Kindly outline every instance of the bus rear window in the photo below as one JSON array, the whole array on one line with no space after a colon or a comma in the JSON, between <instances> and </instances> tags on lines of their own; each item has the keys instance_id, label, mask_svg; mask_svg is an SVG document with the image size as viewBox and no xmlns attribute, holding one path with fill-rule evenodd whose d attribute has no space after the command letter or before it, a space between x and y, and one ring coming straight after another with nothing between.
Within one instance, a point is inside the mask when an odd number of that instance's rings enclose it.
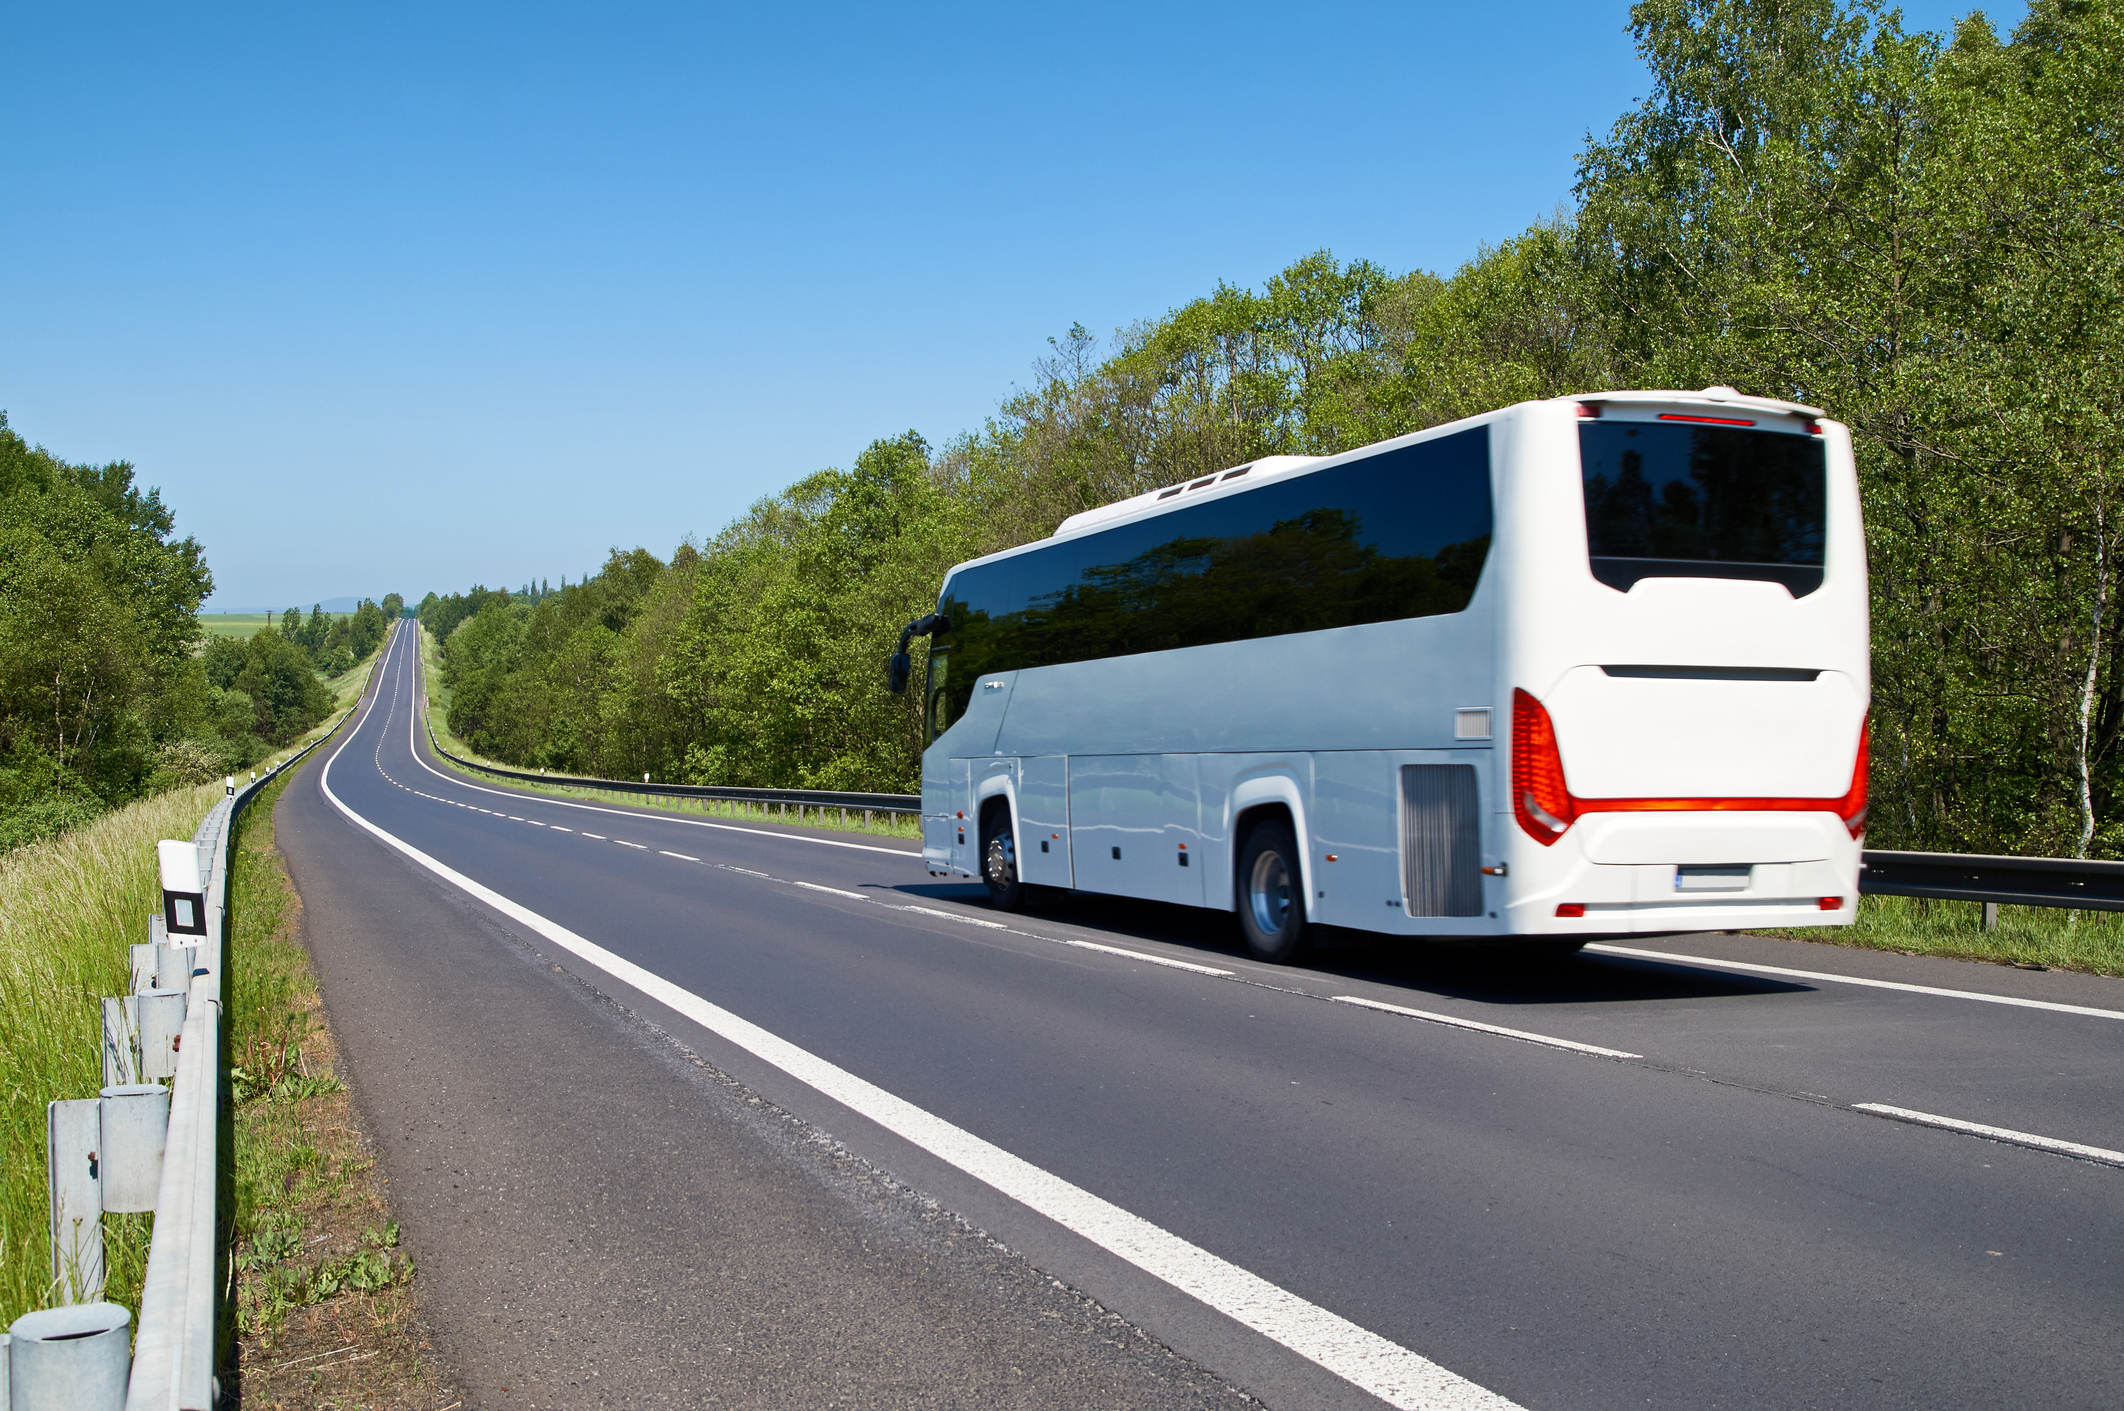
<instances>
[{"instance_id":1,"label":"bus rear window","mask_svg":"<svg viewBox=\"0 0 2124 1411\"><path fill-rule=\"evenodd\" d=\"M1699 577L1764 580L1783 584L1796 598L1817 590L1823 579L1827 455L1819 437L1757 429L1620 421L1591 421L1578 424L1591 571L1600 582L1624 592L1646 577Z\"/></svg>"}]
</instances>

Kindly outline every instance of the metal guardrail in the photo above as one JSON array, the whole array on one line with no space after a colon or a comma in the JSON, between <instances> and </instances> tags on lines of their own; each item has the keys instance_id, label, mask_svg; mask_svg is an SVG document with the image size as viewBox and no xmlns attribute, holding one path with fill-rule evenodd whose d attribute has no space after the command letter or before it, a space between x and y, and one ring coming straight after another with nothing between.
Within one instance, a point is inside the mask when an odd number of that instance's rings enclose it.
<instances>
[{"instance_id":1,"label":"metal guardrail","mask_svg":"<svg viewBox=\"0 0 2124 1411\"><path fill-rule=\"evenodd\" d=\"M2000 904L2047 906L2087 910L2124 911L2124 862L2075 859L1871 850L1864 852L1860 889L1862 893L1986 903L1988 921L1996 915L1991 909Z\"/></svg>"},{"instance_id":2,"label":"metal guardrail","mask_svg":"<svg viewBox=\"0 0 2124 1411\"><path fill-rule=\"evenodd\" d=\"M336 733L352 713L352 707L311 743L239 790L232 778L189 842L167 840L157 846L163 910L151 920L148 942L130 946L131 994L102 1001L103 1088L98 1098L54 1100L48 1109L51 1251L59 1307L23 1315L0 1341L0 1394L11 1388L28 1404L136 1411L209 1411L221 1395L215 1374L228 1327L222 1300L233 1211L231 1111L224 1014L230 991L225 955L229 850L235 817L266 787ZM127 1309L104 1301L103 1214L146 1211L155 1217L129 1365Z\"/></svg>"},{"instance_id":3,"label":"metal guardrail","mask_svg":"<svg viewBox=\"0 0 2124 1411\"><path fill-rule=\"evenodd\" d=\"M337 733L356 708L352 706L316 740L240 790L233 788L202 824L193 842L212 857L207 890L203 898L205 933L198 945L170 1100L170 1116L126 1403L127 1411L208 1411L220 1397L215 1372L219 1360L225 1251L220 1217L224 1200L234 1203L223 1179L233 1159L224 1128L232 1108L223 1019L230 981L223 961L229 845L236 816L272 782Z\"/></svg>"},{"instance_id":4,"label":"metal guardrail","mask_svg":"<svg viewBox=\"0 0 2124 1411\"><path fill-rule=\"evenodd\" d=\"M652 796L689 798L791 807L850 810L899 815L920 815L920 795L660 784L567 776L505 768L463 758L442 747L429 726L431 746L441 756L461 766L498 777L544 784Z\"/></svg>"}]
</instances>

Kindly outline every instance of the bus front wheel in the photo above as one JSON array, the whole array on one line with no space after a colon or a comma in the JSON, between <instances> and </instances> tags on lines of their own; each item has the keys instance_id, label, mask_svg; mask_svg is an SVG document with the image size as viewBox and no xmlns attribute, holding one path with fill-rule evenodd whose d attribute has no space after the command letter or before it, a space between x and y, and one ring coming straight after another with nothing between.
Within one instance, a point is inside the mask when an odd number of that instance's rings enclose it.
<instances>
[{"instance_id":1,"label":"bus front wheel","mask_svg":"<svg viewBox=\"0 0 2124 1411\"><path fill-rule=\"evenodd\" d=\"M983 877L993 906L1000 910L1013 911L1023 909L1028 891L1018 869L1013 828L1007 808L992 808L984 820L981 854Z\"/></svg>"},{"instance_id":2,"label":"bus front wheel","mask_svg":"<svg viewBox=\"0 0 2124 1411\"><path fill-rule=\"evenodd\" d=\"M1305 948L1307 926L1303 893L1303 877L1293 832L1288 824L1279 819L1264 822L1251 829L1241 853L1238 874L1238 908L1242 932L1249 950L1256 959L1273 964L1289 963Z\"/></svg>"}]
</instances>

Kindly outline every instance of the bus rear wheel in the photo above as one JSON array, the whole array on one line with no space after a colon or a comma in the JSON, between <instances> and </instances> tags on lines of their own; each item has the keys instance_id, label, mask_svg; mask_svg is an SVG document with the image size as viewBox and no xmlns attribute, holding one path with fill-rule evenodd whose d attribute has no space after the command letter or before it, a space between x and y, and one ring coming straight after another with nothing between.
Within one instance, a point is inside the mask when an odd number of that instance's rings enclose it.
<instances>
[{"instance_id":1,"label":"bus rear wheel","mask_svg":"<svg viewBox=\"0 0 2124 1411\"><path fill-rule=\"evenodd\" d=\"M1287 964L1304 950L1307 938L1302 873L1294 835L1288 824L1278 819L1257 824L1249 833L1240 854L1237 902L1241 928L1249 952L1257 959L1270 964Z\"/></svg>"},{"instance_id":2,"label":"bus rear wheel","mask_svg":"<svg viewBox=\"0 0 2124 1411\"><path fill-rule=\"evenodd\" d=\"M991 808L984 819L981 853L983 877L993 906L1000 910L1017 911L1025 906L1028 890L1018 870L1014 834L1009 813L1005 808Z\"/></svg>"}]
</instances>

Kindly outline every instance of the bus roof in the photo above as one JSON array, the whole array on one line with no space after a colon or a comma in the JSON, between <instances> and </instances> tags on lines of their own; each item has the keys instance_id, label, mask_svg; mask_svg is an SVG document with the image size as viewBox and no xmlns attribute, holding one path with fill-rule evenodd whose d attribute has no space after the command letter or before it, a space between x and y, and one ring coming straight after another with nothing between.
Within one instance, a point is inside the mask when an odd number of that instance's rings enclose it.
<instances>
[{"instance_id":1,"label":"bus roof","mask_svg":"<svg viewBox=\"0 0 2124 1411\"><path fill-rule=\"evenodd\" d=\"M1263 483L1302 474L1333 460L1352 459L1458 431L1496 418L1514 409L1505 407L1327 456L1269 455L1185 482L1146 492L1066 517L1047 540L1035 540L954 565L945 575L946 585L957 572L975 565L1027 552L1052 541L1069 538L1134 518L1151 516L1190 502L1195 494L1238 493ZM1512 406L1537 405L1541 400L1606 405L1705 403L1814 419L1827 418L1822 410L1802 404L1744 394L1731 387L1716 385L1696 390L1632 390L1597 392L1519 403Z\"/></svg>"}]
</instances>

